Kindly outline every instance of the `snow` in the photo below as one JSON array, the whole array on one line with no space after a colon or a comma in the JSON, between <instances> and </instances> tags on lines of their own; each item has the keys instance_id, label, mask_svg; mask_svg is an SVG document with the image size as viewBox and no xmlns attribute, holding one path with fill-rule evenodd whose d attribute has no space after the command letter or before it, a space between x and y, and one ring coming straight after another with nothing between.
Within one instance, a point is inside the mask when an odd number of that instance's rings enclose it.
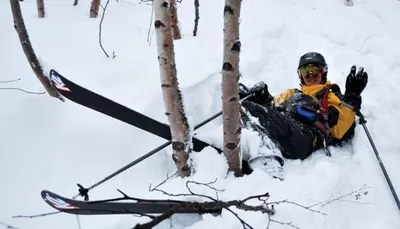
<instances>
[{"instance_id":1,"label":"snow","mask_svg":"<svg viewBox=\"0 0 400 229\"><path fill-rule=\"evenodd\" d=\"M298 58L305 52L318 51L324 55L329 65L328 79L344 87L345 80L351 65L364 66L369 75L369 83L363 95L363 109L369 130L396 189L400 191L398 118L400 114L399 98L400 70L400 0L354 0L354 7L346 7L343 0L285 0L251 0L242 2L240 34L242 43L240 66L244 83L250 85L264 79L273 95L298 86L296 71ZM39 228L78 228L76 216L64 214L29 219L12 217L16 215L32 215L54 211L40 198L40 191L46 189L71 197L77 194L77 182L87 187L166 141L69 101L63 103L46 95L34 95L15 90L0 90L0 170L1 192L0 221L20 229ZM69 0L45 1L46 19L37 18L36 1L26 0L20 3L25 21L35 52L44 63L46 69L53 68L77 83L160 121L167 122L163 109L154 28L148 33L151 15L151 6L138 0L110 1L103 23L102 42L110 56L115 51L116 58L106 58L98 43L98 28L101 18L89 19L90 1L81 1L75 8ZM226 159L210 148L191 155L195 172L189 179L173 178L161 187L172 193L186 193L185 181L211 182L217 179L214 187L225 190L218 195L221 200L231 200L269 192L271 201L288 200L307 206L335 199L366 186L357 201L354 195L314 208L328 215L324 216L289 204L275 205L276 213L272 219L293 224L300 228L344 228L349 229L400 228L400 215L362 126L358 125L353 143L340 148L331 148L332 157L326 157L323 151L317 152L304 161L286 161L283 182L257 169L250 175L239 178L227 173ZM222 58L222 33L224 1L201 1L198 37L192 37L194 10L192 1L183 1L177 6L183 39L175 42L175 49L179 83L184 95L186 110L192 126L221 110L220 73ZM117 187L132 196L146 198L167 198L160 193L148 191L149 185L154 186L175 172L169 147L91 191L91 200L118 197ZM6 84L0 83L0 87L16 87L35 92L44 92L43 87L34 75L24 55L14 28L9 2L0 0L1 58L2 73L0 81L22 78L20 81ZM157 228L202 228L242 228L241 223L227 210L219 216L177 215L161 224ZM82 229L129 228L148 219L129 216L79 216ZM222 129L221 120L217 119L196 132L198 137L221 145ZM231 208L255 228L267 228L268 217L259 213L246 212ZM201 186L192 188L197 192L215 196L213 190ZM272 222L269 228L291 228ZM252 140L251 133L243 138Z\"/></svg>"}]
</instances>

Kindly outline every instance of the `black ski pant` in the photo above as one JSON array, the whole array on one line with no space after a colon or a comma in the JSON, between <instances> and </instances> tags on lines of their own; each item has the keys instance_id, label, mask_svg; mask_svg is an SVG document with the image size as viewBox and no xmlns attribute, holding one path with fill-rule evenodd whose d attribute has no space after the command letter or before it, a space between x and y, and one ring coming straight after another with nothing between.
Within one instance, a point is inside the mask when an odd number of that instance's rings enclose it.
<instances>
[{"instance_id":1,"label":"black ski pant","mask_svg":"<svg viewBox=\"0 0 400 229\"><path fill-rule=\"evenodd\" d=\"M270 138L277 146L281 151L283 157L290 159L305 159L313 152L323 146L323 136L316 128L306 125L294 119L288 114L283 113L272 107L265 107L259 104L249 101L242 101L242 118L243 128L250 128L263 134ZM250 120L250 116L257 118L260 123L255 123Z\"/></svg>"}]
</instances>

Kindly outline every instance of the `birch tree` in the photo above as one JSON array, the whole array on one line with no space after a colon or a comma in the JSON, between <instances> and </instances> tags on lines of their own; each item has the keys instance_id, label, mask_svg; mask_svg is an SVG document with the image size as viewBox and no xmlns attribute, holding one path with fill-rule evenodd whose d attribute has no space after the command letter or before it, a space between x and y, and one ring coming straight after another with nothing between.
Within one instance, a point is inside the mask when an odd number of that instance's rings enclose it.
<instances>
[{"instance_id":1,"label":"birch tree","mask_svg":"<svg viewBox=\"0 0 400 229\"><path fill-rule=\"evenodd\" d=\"M171 19L172 35L175 40L181 39L181 32L180 32L178 16L176 5L176 0L170 0L170 7L171 15Z\"/></svg>"},{"instance_id":2,"label":"birch tree","mask_svg":"<svg viewBox=\"0 0 400 229\"><path fill-rule=\"evenodd\" d=\"M44 1L42 0L37 0L37 4L38 16L40 18L44 18L45 16L45 12Z\"/></svg>"},{"instance_id":3,"label":"birch tree","mask_svg":"<svg viewBox=\"0 0 400 229\"><path fill-rule=\"evenodd\" d=\"M43 72L42 66L38 60L30 41L24 22L21 11L19 0L10 0L10 3L13 16L14 23L14 27L18 35L22 48L31 67L33 71L37 77L43 85L50 96L57 98L63 101L62 97L50 82Z\"/></svg>"},{"instance_id":4,"label":"birch tree","mask_svg":"<svg viewBox=\"0 0 400 229\"><path fill-rule=\"evenodd\" d=\"M170 6L168 0L154 0L153 4L155 15L155 27L157 43L158 57L164 105L170 126L172 138L173 158L181 177L190 176L190 167L188 163L189 154L191 150L190 147L191 139L189 133L189 125L185 113L182 99L182 95L179 89L178 84L176 67L174 53L174 48L171 30L171 23Z\"/></svg>"},{"instance_id":5,"label":"birch tree","mask_svg":"<svg viewBox=\"0 0 400 229\"><path fill-rule=\"evenodd\" d=\"M239 21L241 4L241 0L226 0L224 10L224 32L223 53L222 80L222 84L223 116L224 148L224 154L227 158L230 170L234 172L236 176L241 176L241 163L240 140L241 135L240 116L240 104L238 92L238 83L240 74L239 69L239 60L241 44L239 38Z\"/></svg>"},{"instance_id":6,"label":"birch tree","mask_svg":"<svg viewBox=\"0 0 400 229\"><path fill-rule=\"evenodd\" d=\"M92 0L91 4L90 13L90 18L97 18L100 4L100 0Z\"/></svg>"}]
</instances>

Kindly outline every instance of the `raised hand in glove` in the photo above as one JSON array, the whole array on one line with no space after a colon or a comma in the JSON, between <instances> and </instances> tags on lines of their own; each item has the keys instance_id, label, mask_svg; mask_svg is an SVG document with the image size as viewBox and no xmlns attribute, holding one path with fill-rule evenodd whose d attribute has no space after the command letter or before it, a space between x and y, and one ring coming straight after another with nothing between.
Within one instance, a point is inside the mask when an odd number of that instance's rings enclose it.
<instances>
[{"instance_id":1,"label":"raised hand in glove","mask_svg":"<svg viewBox=\"0 0 400 229\"><path fill-rule=\"evenodd\" d=\"M347 76L346 83L346 89L345 93L354 93L360 95L365 88L367 84L368 80L368 76L367 72L365 72L363 67L360 67L357 73L356 72L356 67L354 64L351 68L349 75Z\"/></svg>"},{"instance_id":2,"label":"raised hand in glove","mask_svg":"<svg viewBox=\"0 0 400 229\"><path fill-rule=\"evenodd\" d=\"M248 94L253 94L253 95L249 100L257 103L262 104L270 103L273 99L268 90L268 86L263 82L261 81L255 85L249 90Z\"/></svg>"},{"instance_id":3,"label":"raised hand in glove","mask_svg":"<svg viewBox=\"0 0 400 229\"><path fill-rule=\"evenodd\" d=\"M356 72L356 66L353 65L349 74L346 80L346 87L345 94L343 98L343 101L349 105L354 107L356 109L360 109L362 101L361 96L362 91L364 90L367 84L368 80L368 76L367 72L365 72L363 67L360 67L357 73Z\"/></svg>"}]
</instances>

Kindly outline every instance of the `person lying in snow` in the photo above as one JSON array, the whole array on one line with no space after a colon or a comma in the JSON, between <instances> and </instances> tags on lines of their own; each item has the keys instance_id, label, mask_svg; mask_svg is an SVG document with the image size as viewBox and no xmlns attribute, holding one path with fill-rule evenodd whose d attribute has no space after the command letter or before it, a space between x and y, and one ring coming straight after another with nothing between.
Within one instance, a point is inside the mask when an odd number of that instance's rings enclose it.
<instances>
[{"instance_id":1,"label":"person lying in snow","mask_svg":"<svg viewBox=\"0 0 400 229\"><path fill-rule=\"evenodd\" d=\"M301 89L291 89L275 97L271 96L265 83L261 82L249 90L242 84L239 89L240 98L253 94L250 98L242 102L242 120L243 128L253 129L269 137L281 151L283 157L289 159L305 159L318 149L325 148L330 145L339 145L343 142L352 139L354 135L356 109L360 109L362 101L361 94L368 82L368 75L361 66L356 73L356 66L352 66L349 75L347 76L344 95L340 94L340 89L336 84L332 84L327 80L328 66L321 54L314 52L309 52L300 57L297 73L301 83ZM250 121L250 116L258 118L258 124Z\"/></svg>"}]
</instances>

